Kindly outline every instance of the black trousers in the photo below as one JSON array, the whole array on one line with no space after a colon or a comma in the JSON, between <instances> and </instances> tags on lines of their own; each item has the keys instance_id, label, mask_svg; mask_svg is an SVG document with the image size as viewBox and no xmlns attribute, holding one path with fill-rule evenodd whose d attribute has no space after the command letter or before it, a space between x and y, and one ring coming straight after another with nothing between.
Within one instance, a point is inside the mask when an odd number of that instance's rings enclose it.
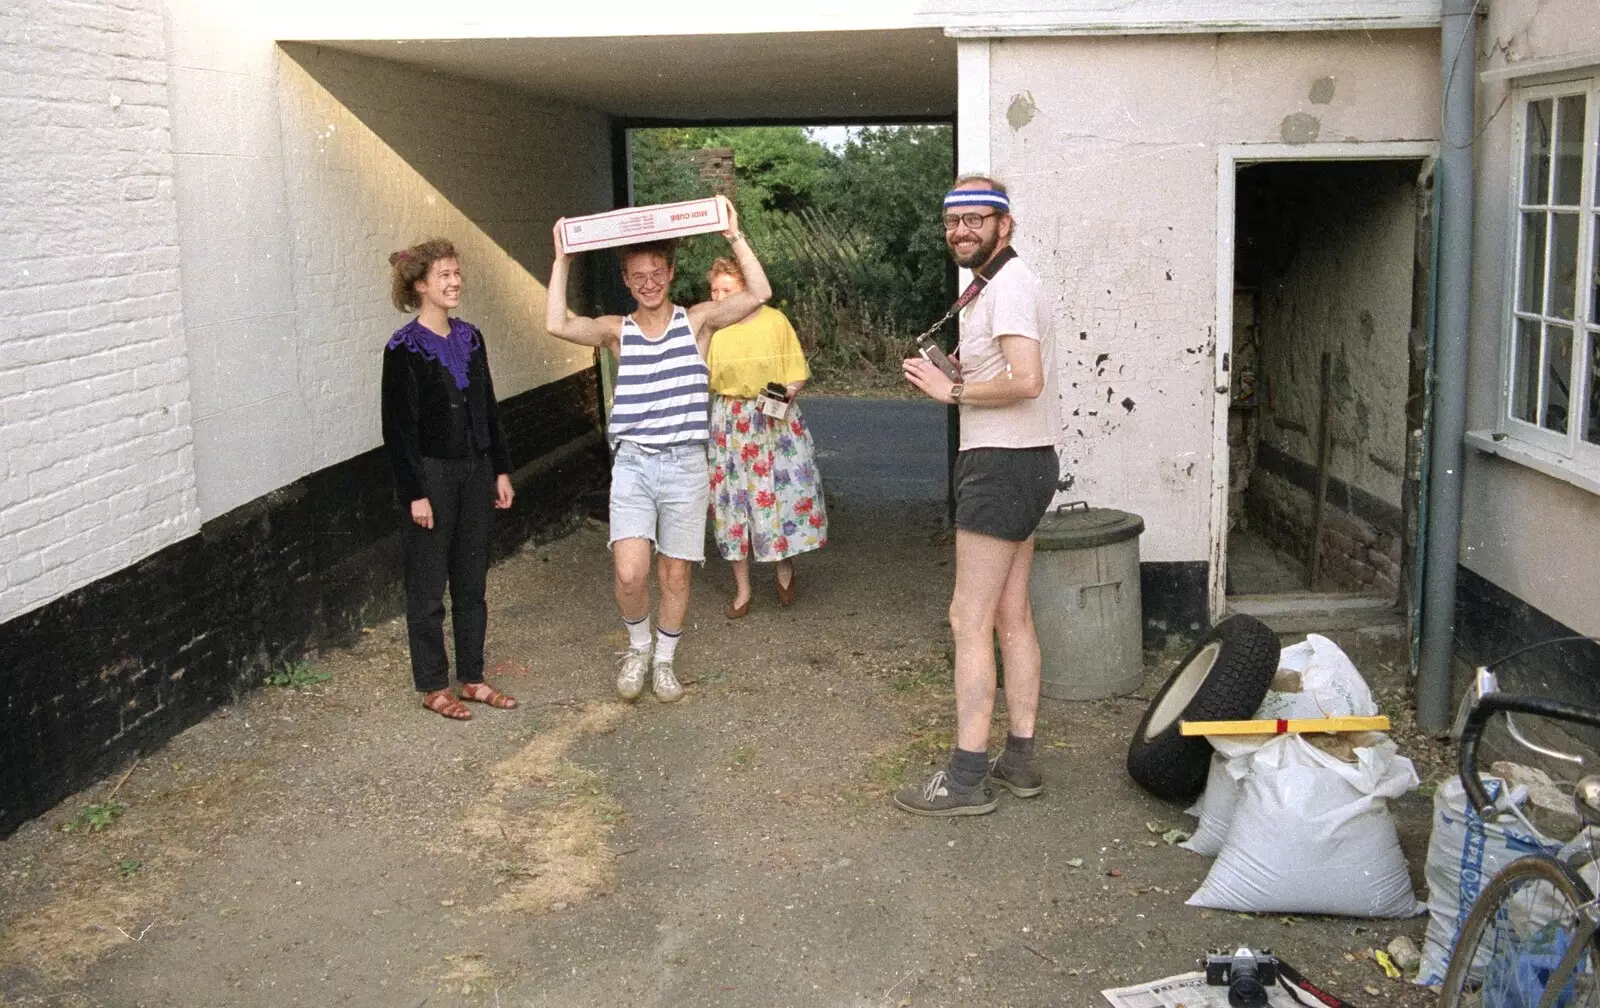
<instances>
[{"instance_id":1,"label":"black trousers","mask_svg":"<svg viewBox=\"0 0 1600 1008\"><path fill-rule=\"evenodd\" d=\"M403 502L408 635L414 681L418 691L440 690L449 686L449 667L443 637L444 593L448 582L458 681L465 683L482 682L487 615L485 595L495 480L487 454L458 458L423 458L423 477L433 513L433 529L424 529L409 518L409 502Z\"/></svg>"}]
</instances>

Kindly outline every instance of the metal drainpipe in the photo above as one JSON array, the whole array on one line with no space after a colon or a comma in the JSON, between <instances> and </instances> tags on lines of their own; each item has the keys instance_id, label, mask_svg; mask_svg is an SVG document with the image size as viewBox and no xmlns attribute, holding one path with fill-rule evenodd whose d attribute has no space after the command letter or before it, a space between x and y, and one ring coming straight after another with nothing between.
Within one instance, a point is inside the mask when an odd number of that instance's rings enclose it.
<instances>
[{"instance_id":1,"label":"metal drainpipe","mask_svg":"<svg viewBox=\"0 0 1600 1008\"><path fill-rule=\"evenodd\" d=\"M1444 732L1451 720L1456 592L1461 518L1463 449L1466 426L1466 396L1473 204L1476 61L1476 0L1442 0L1442 141L1438 164L1439 206L1439 260L1432 393L1432 416L1421 642L1417 691L1418 726L1432 732Z\"/></svg>"}]
</instances>

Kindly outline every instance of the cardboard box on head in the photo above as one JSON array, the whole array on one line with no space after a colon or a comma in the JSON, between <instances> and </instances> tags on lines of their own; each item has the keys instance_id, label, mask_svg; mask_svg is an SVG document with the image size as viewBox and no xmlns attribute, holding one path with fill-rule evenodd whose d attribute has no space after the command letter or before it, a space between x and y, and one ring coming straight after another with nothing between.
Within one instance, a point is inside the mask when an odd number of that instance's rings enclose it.
<instances>
[{"instance_id":1,"label":"cardboard box on head","mask_svg":"<svg viewBox=\"0 0 1600 1008\"><path fill-rule=\"evenodd\" d=\"M731 219L730 206L726 197L719 195L708 198L640 207L623 208L598 214L562 219L558 229L562 252L575 253L726 230Z\"/></svg>"}]
</instances>

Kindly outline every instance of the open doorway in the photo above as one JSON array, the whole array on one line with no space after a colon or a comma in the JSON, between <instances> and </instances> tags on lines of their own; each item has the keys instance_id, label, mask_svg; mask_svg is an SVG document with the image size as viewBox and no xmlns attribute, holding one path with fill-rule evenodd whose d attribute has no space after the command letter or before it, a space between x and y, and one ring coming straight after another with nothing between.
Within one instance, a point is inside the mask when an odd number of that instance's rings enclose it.
<instances>
[{"instance_id":1,"label":"open doorway","mask_svg":"<svg viewBox=\"0 0 1600 1008\"><path fill-rule=\"evenodd\" d=\"M1429 240L1422 188L1423 158L1383 160L1279 160L1239 165L1234 182L1231 360L1227 439L1226 591L1231 608L1248 611L1247 598L1311 595L1341 599L1356 609L1394 613L1407 596L1409 561L1414 542L1420 388L1425 344L1417 340L1426 306L1425 285L1419 283L1418 252Z\"/></svg>"}]
</instances>

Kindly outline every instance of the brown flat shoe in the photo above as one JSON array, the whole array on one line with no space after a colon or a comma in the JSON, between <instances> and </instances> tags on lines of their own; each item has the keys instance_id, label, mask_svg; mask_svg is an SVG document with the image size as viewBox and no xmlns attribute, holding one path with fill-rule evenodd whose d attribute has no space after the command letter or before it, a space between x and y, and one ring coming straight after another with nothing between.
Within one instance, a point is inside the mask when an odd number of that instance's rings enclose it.
<instances>
[{"instance_id":1,"label":"brown flat shoe","mask_svg":"<svg viewBox=\"0 0 1600 1008\"><path fill-rule=\"evenodd\" d=\"M426 693L423 700L423 706L447 718L455 720L471 720L472 714L447 689Z\"/></svg>"},{"instance_id":2,"label":"brown flat shoe","mask_svg":"<svg viewBox=\"0 0 1600 1008\"><path fill-rule=\"evenodd\" d=\"M462 683L460 687L460 699L488 705L500 709L515 709L519 704L513 697L497 690L483 682Z\"/></svg>"},{"instance_id":3,"label":"brown flat shoe","mask_svg":"<svg viewBox=\"0 0 1600 1008\"><path fill-rule=\"evenodd\" d=\"M750 609L752 598L747 598L743 604L736 606L731 600L725 608L725 615L727 619L734 620L744 618L748 613Z\"/></svg>"},{"instance_id":4,"label":"brown flat shoe","mask_svg":"<svg viewBox=\"0 0 1600 1008\"><path fill-rule=\"evenodd\" d=\"M796 601L796 588L797 572L791 569L791 575L787 587L780 580L777 584L777 595L780 606L790 606Z\"/></svg>"}]
</instances>

